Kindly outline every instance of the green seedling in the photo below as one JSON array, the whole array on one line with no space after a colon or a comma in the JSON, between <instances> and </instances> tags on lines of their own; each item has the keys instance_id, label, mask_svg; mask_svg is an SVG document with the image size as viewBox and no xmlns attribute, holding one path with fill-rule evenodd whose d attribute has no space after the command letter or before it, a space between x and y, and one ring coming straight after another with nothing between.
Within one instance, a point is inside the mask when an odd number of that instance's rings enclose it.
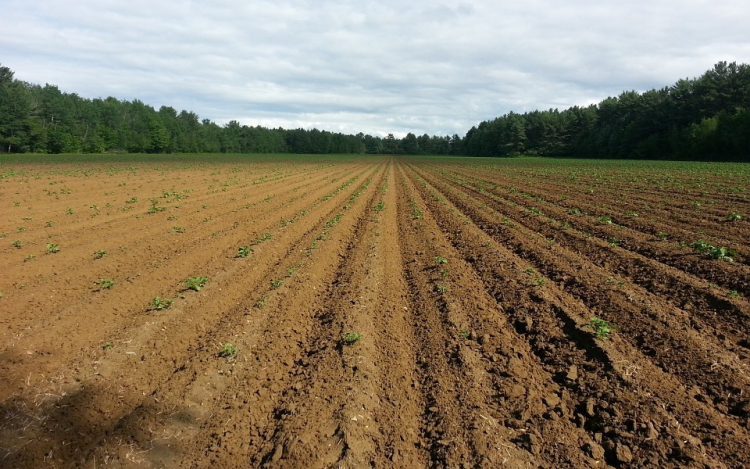
<instances>
[{"instance_id":1,"label":"green seedling","mask_svg":"<svg viewBox=\"0 0 750 469\"><path fill-rule=\"evenodd\" d=\"M727 220L728 221L732 222L735 221L740 221L742 218L741 214L737 212L732 212L728 215Z\"/></svg>"},{"instance_id":2,"label":"green seedling","mask_svg":"<svg viewBox=\"0 0 750 469\"><path fill-rule=\"evenodd\" d=\"M55 243L47 243L46 245L46 249L47 253L56 253L60 251L60 250L59 246Z\"/></svg>"},{"instance_id":3,"label":"green seedling","mask_svg":"<svg viewBox=\"0 0 750 469\"><path fill-rule=\"evenodd\" d=\"M49 221L48 220L45 224L45 227L53 227L53 222Z\"/></svg>"},{"instance_id":4,"label":"green seedling","mask_svg":"<svg viewBox=\"0 0 750 469\"><path fill-rule=\"evenodd\" d=\"M361 334L360 334L356 332L347 332L342 335L342 340L344 345L348 345L349 346L353 345L358 342L361 338Z\"/></svg>"},{"instance_id":5,"label":"green seedling","mask_svg":"<svg viewBox=\"0 0 750 469\"><path fill-rule=\"evenodd\" d=\"M172 231L178 233L183 233L185 232L185 228L184 227L174 226L173 228L172 226Z\"/></svg>"},{"instance_id":6,"label":"green seedling","mask_svg":"<svg viewBox=\"0 0 750 469\"><path fill-rule=\"evenodd\" d=\"M228 343L223 346L221 351L219 352L219 356L223 358L229 358L233 357L237 354L238 350L237 347L230 343Z\"/></svg>"},{"instance_id":7,"label":"green seedling","mask_svg":"<svg viewBox=\"0 0 750 469\"><path fill-rule=\"evenodd\" d=\"M66 211L66 214L71 215L75 212L74 211L72 208L68 208Z\"/></svg>"},{"instance_id":8,"label":"green seedling","mask_svg":"<svg viewBox=\"0 0 750 469\"><path fill-rule=\"evenodd\" d=\"M622 241L620 238L619 238L614 237L610 238L609 242L612 247L616 247L620 245Z\"/></svg>"},{"instance_id":9,"label":"green seedling","mask_svg":"<svg viewBox=\"0 0 750 469\"><path fill-rule=\"evenodd\" d=\"M445 279L446 278L447 278L449 274L449 270L447 269L441 269L439 273L440 273L441 277Z\"/></svg>"},{"instance_id":10,"label":"green seedling","mask_svg":"<svg viewBox=\"0 0 750 469\"><path fill-rule=\"evenodd\" d=\"M236 258L245 258L250 254L254 252L255 251L248 246L243 246L238 248L238 252L237 253Z\"/></svg>"},{"instance_id":11,"label":"green seedling","mask_svg":"<svg viewBox=\"0 0 750 469\"><path fill-rule=\"evenodd\" d=\"M593 330L593 334L595 338L602 340L608 340L612 332L619 331L618 327L605 320L596 317L592 317L589 324L587 324L583 327L585 327Z\"/></svg>"},{"instance_id":12,"label":"green seedling","mask_svg":"<svg viewBox=\"0 0 750 469\"><path fill-rule=\"evenodd\" d=\"M164 298L157 296L149 303L150 309L159 311L161 310L170 308L173 304L173 300L168 298Z\"/></svg>"},{"instance_id":13,"label":"green seedling","mask_svg":"<svg viewBox=\"0 0 750 469\"><path fill-rule=\"evenodd\" d=\"M443 294L447 293L449 291L448 287L440 283L437 283L435 286L435 290L440 293Z\"/></svg>"},{"instance_id":14,"label":"green seedling","mask_svg":"<svg viewBox=\"0 0 750 469\"><path fill-rule=\"evenodd\" d=\"M21 240L17 239L12 242L12 246L18 249L19 249L23 246L23 242Z\"/></svg>"},{"instance_id":15,"label":"green seedling","mask_svg":"<svg viewBox=\"0 0 750 469\"><path fill-rule=\"evenodd\" d=\"M24 260L24 262L27 262L33 260L35 257L35 255L31 254L32 255L28 255Z\"/></svg>"},{"instance_id":16,"label":"green seedling","mask_svg":"<svg viewBox=\"0 0 750 469\"><path fill-rule=\"evenodd\" d=\"M99 290L109 289L113 287L115 284L114 280L108 279L100 279L99 281L95 282L94 282L97 286Z\"/></svg>"},{"instance_id":17,"label":"green seedling","mask_svg":"<svg viewBox=\"0 0 750 469\"><path fill-rule=\"evenodd\" d=\"M100 259L109 253L105 250L99 250L94 252L94 258L96 259Z\"/></svg>"},{"instance_id":18,"label":"green seedling","mask_svg":"<svg viewBox=\"0 0 750 469\"><path fill-rule=\"evenodd\" d=\"M448 264L448 260L444 257L440 256L436 256L434 259L434 263L438 265L441 265Z\"/></svg>"},{"instance_id":19,"label":"green seedling","mask_svg":"<svg viewBox=\"0 0 750 469\"><path fill-rule=\"evenodd\" d=\"M112 348L113 348L113 346L112 342L108 341L102 345L103 350L108 350Z\"/></svg>"},{"instance_id":20,"label":"green seedling","mask_svg":"<svg viewBox=\"0 0 750 469\"><path fill-rule=\"evenodd\" d=\"M601 216L597 218L598 221L604 224L612 224L613 222L611 217L607 216Z\"/></svg>"},{"instance_id":21,"label":"green seedling","mask_svg":"<svg viewBox=\"0 0 750 469\"><path fill-rule=\"evenodd\" d=\"M534 279L534 283L535 282L537 286L541 286L545 283L545 279L543 277L539 276Z\"/></svg>"},{"instance_id":22,"label":"green seedling","mask_svg":"<svg viewBox=\"0 0 750 469\"><path fill-rule=\"evenodd\" d=\"M208 282L208 278L200 276L202 277L195 277L187 279L184 283L187 289L196 291L200 291L203 286Z\"/></svg>"},{"instance_id":23,"label":"green seedling","mask_svg":"<svg viewBox=\"0 0 750 469\"><path fill-rule=\"evenodd\" d=\"M463 340L468 340L470 336L470 332L469 329L465 328L462 328L460 331L460 335Z\"/></svg>"},{"instance_id":24,"label":"green seedling","mask_svg":"<svg viewBox=\"0 0 750 469\"><path fill-rule=\"evenodd\" d=\"M730 298L737 298L739 297L739 293L735 290L730 290L727 292L727 296Z\"/></svg>"},{"instance_id":25,"label":"green seedling","mask_svg":"<svg viewBox=\"0 0 750 469\"><path fill-rule=\"evenodd\" d=\"M712 245L708 252L708 256L714 259L730 262L734 262L734 258L737 254L736 251L726 247L714 247Z\"/></svg>"},{"instance_id":26,"label":"green seedling","mask_svg":"<svg viewBox=\"0 0 750 469\"><path fill-rule=\"evenodd\" d=\"M385 209L385 205L384 201L379 203L372 209L376 212L380 212Z\"/></svg>"},{"instance_id":27,"label":"green seedling","mask_svg":"<svg viewBox=\"0 0 750 469\"><path fill-rule=\"evenodd\" d=\"M254 305L258 308L262 308L264 307L266 303L267 295L263 294L260 299L256 301Z\"/></svg>"},{"instance_id":28,"label":"green seedling","mask_svg":"<svg viewBox=\"0 0 750 469\"><path fill-rule=\"evenodd\" d=\"M664 232L657 232L656 235L655 235L658 240L662 241L666 240L669 236L669 234Z\"/></svg>"},{"instance_id":29,"label":"green seedling","mask_svg":"<svg viewBox=\"0 0 750 469\"><path fill-rule=\"evenodd\" d=\"M270 284L272 289L276 289L282 286L283 285L283 281L279 280L271 280Z\"/></svg>"}]
</instances>

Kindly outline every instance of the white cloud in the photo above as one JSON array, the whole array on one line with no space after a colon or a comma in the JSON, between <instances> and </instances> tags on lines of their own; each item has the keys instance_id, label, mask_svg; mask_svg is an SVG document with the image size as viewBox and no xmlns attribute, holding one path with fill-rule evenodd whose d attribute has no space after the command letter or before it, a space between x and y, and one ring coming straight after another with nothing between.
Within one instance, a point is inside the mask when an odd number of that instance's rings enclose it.
<instances>
[{"instance_id":1,"label":"white cloud","mask_svg":"<svg viewBox=\"0 0 750 469\"><path fill-rule=\"evenodd\" d=\"M580 0L562 3L549 0L528 0L524 2L468 1L462 3L416 0L406 4L394 1L253 1L242 4L225 0L116 1L112 0L2 0L1 62L15 71L17 78L36 83L50 83L83 96L140 99L153 106L165 105L193 111L220 124L234 119L249 125L322 128L342 132L461 134L480 121L508 113L588 104L630 89L642 90L670 85L679 78L698 76L719 60L747 62L750 55L750 38L744 29L750 21L750 7L743 1L644 1Z\"/></svg>"}]
</instances>

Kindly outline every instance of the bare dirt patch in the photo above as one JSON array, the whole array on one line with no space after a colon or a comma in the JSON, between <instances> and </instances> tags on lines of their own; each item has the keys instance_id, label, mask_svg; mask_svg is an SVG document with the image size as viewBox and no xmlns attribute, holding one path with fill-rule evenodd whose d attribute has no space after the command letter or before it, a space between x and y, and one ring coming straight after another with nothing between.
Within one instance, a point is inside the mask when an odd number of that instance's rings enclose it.
<instances>
[{"instance_id":1,"label":"bare dirt patch","mask_svg":"<svg viewBox=\"0 0 750 469\"><path fill-rule=\"evenodd\" d=\"M748 220L728 220L725 212L750 216L746 178L722 167L704 176L692 167L594 165L449 159L411 159L386 156L265 159L2 163L0 235L0 467L263 467L296 468L359 467L687 467L740 468L750 466L750 378ZM698 238L736 251L732 261L712 258L689 245ZM592 318L610 323L610 332L597 331Z\"/></svg>"}]
</instances>

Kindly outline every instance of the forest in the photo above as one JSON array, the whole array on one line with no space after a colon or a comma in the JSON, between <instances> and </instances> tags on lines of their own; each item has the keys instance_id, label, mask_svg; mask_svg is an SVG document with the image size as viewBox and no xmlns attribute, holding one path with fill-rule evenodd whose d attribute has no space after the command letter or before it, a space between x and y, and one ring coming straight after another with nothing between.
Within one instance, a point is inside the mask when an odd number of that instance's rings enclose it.
<instances>
[{"instance_id":1,"label":"forest","mask_svg":"<svg viewBox=\"0 0 750 469\"><path fill-rule=\"evenodd\" d=\"M320 154L338 153L459 155L492 157L535 156L592 158L730 161L750 161L750 65L720 62L698 78L678 80L674 85L642 92L628 91L586 107L574 106L565 110L551 109L520 114L512 112L473 127L463 136L436 136L408 134L404 137L341 134L317 129L289 129L242 125L235 119L221 126L190 111L161 106L158 110L139 100L91 99L59 90L57 86L34 84L15 79L13 70L0 65L0 153L287 153Z\"/></svg>"}]
</instances>

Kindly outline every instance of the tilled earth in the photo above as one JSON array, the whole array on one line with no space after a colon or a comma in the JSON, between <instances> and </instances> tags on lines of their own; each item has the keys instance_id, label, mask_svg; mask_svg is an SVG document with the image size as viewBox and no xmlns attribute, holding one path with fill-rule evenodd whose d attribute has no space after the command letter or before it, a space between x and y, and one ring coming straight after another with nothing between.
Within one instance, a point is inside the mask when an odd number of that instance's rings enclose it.
<instances>
[{"instance_id":1,"label":"tilled earth","mask_svg":"<svg viewBox=\"0 0 750 469\"><path fill-rule=\"evenodd\" d=\"M750 468L750 265L750 226L746 220L726 221L727 213L750 215L746 178L578 165L571 166L386 156L225 162L139 164L75 163L5 165L0 183L0 292L0 468L211 467L326 468L330 467L545 468ZM694 251L689 245L698 239L738 251L730 263ZM609 336L595 337L592 317L611 323ZM192 277L207 277L197 292L184 285ZM237 353L221 353L228 343Z\"/></svg>"}]
</instances>

